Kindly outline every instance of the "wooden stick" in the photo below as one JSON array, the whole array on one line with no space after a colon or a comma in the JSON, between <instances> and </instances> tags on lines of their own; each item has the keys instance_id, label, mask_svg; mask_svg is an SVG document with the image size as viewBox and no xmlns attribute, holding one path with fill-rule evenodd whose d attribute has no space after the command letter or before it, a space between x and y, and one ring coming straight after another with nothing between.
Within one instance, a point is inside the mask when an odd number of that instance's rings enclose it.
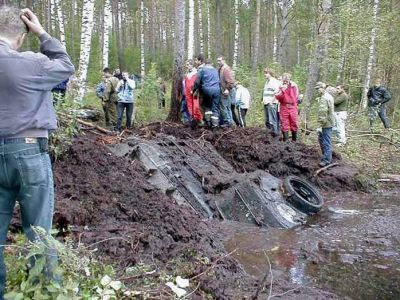
<instances>
[{"instance_id":1,"label":"wooden stick","mask_svg":"<svg viewBox=\"0 0 400 300\"><path fill-rule=\"evenodd\" d=\"M112 132L104 128L94 124L90 122L87 122L80 119L76 119L78 123L79 123L86 126L92 127L96 129L101 132L108 134L112 134Z\"/></svg>"},{"instance_id":2,"label":"wooden stick","mask_svg":"<svg viewBox=\"0 0 400 300\"><path fill-rule=\"evenodd\" d=\"M314 173L313 177L315 177L319 175L320 173L326 170L335 166L337 166L340 164L338 163L332 163L334 164L330 164L322 168L321 168Z\"/></svg>"},{"instance_id":3,"label":"wooden stick","mask_svg":"<svg viewBox=\"0 0 400 300\"><path fill-rule=\"evenodd\" d=\"M396 143L392 141L392 139L381 134L375 134L372 133L368 134L364 134L352 136L349 136L348 139L352 138L363 137L369 136L376 137L380 137L386 140L387 143L392 145L396 147L400 147L400 144L398 142Z\"/></svg>"}]
</instances>

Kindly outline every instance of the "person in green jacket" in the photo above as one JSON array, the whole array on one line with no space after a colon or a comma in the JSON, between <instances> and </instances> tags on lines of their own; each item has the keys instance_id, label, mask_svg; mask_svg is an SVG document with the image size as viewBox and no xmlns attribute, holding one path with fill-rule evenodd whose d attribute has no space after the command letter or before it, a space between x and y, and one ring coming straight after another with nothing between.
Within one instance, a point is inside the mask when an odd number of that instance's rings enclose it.
<instances>
[{"instance_id":1,"label":"person in green jacket","mask_svg":"<svg viewBox=\"0 0 400 300\"><path fill-rule=\"evenodd\" d=\"M103 99L103 108L105 115L106 127L113 127L113 130L116 125L117 117L117 113L118 93L117 88L119 83L119 79L117 77L113 76L112 72L110 68L104 68L103 72L105 79L105 89Z\"/></svg>"},{"instance_id":2,"label":"person in green jacket","mask_svg":"<svg viewBox=\"0 0 400 300\"><path fill-rule=\"evenodd\" d=\"M347 114L348 100L349 100L348 96L343 87L343 86L340 85L336 87L336 97L334 98L335 122L336 123L334 128L333 129L337 136L338 141L338 145L344 145L346 144L346 140L345 123L347 118Z\"/></svg>"},{"instance_id":3,"label":"person in green jacket","mask_svg":"<svg viewBox=\"0 0 400 300\"><path fill-rule=\"evenodd\" d=\"M335 121L334 116L334 99L332 95L335 89L329 86L322 82L318 82L315 88L321 96L319 102L318 114L318 118L319 128L317 128L318 138L323 157L319 165L319 166L323 167L329 165L332 161L332 129L334 125Z\"/></svg>"}]
</instances>

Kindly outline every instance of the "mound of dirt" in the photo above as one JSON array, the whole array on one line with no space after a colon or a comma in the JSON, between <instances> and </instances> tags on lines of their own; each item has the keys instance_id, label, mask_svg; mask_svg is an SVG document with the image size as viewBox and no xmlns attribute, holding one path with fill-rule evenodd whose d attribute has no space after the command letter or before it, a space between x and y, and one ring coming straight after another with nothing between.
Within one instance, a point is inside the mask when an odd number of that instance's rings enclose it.
<instances>
[{"instance_id":1,"label":"mound of dirt","mask_svg":"<svg viewBox=\"0 0 400 300\"><path fill-rule=\"evenodd\" d=\"M333 163L338 163L338 165L324 171L315 176L315 172L319 169L318 163L321 159L321 155L317 146L308 146L302 143L283 142L278 139L280 138L272 137L265 129L256 127L238 128L211 131L204 129L192 130L186 126L170 123L155 123L138 129L137 133L145 137L150 138L162 134L171 135L183 139L195 139L200 143L202 140L209 141L226 160L240 173L250 172L261 169L279 178L283 178L290 175L296 175L304 178L310 180L320 187L327 190L354 190L365 189L365 184L359 179L362 177L356 167L343 161L339 153L334 152L333 157Z\"/></svg>"},{"instance_id":2,"label":"mound of dirt","mask_svg":"<svg viewBox=\"0 0 400 300\"><path fill-rule=\"evenodd\" d=\"M109 152L108 148L87 137L75 141L69 153L68 157L56 163L54 175L55 176L57 200L54 221L55 226L62 229L71 229L77 238L88 245L95 244L101 255L124 268L142 262L164 264L174 259L183 258L190 261L202 257L209 259L209 263L198 264L184 276L192 277L202 273L214 263L212 278L205 274L201 278L198 294L209 293L220 299L232 299L237 293L236 288L244 281L246 277L236 261L225 253L221 242L214 237L211 223L204 222L190 209L178 205L170 198L148 184L145 177L146 173L139 162L131 162L124 158L116 157Z\"/></svg>"}]
</instances>

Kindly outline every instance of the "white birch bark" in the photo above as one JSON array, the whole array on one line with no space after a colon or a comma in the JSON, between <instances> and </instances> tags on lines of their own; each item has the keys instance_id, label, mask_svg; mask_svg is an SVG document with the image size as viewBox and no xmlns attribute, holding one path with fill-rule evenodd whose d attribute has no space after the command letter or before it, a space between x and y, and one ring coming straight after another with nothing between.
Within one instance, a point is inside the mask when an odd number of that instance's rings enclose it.
<instances>
[{"instance_id":1,"label":"white birch bark","mask_svg":"<svg viewBox=\"0 0 400 300\"><path fill-rule=\"evenodd\" d=\"M51 20L50 19L51 28L51 34L54 35L56 31L56 13L55 4L55 0L50 0L49 5L50 3L50 8L51 16L50 14Z\"/></svg>"},{"instance_id":2,"label":"white birch bark","mask_svg":"<svg viewBox=\"0 0 400 300\"><path fill-rule=\"evenodd\" d=\"M188 36L187 53L188 59L192 59L194 55L194 0L189 0L189 9L188 32Z\"/></svg>"},{"instance_id":3,"label":"white birch bark","mask_svg":"<svg viewBox=\"0 0 400 300\"><path fill-rule=\"evenodd\" d=\"M62 7L62 2L59 0L54 0L56 8L57 15L58 21L59 31L60 41L65 47L66 45L65 30L64 23L64 19Z\"/></svg>"},{"instance_id":4,"label":"white birch bark","mask_svg":"<svg viewBox=\"0 0 400 300\"><path fill-rule=\"evenodd\" d=\"M141 76L144 77L145 75L145 46L144 31L145 33L144 27L145 19L144 21L145 15L145 13L144 0L141 0L141 6L140 10L141 14L140 29L140 36L141 54Z\"/></svg>"},{"instance_id":5,"label":"white birch bark","mask_svg":"<svg viewBox=\"0 0 400 300\"><path fill-rule=\"evenodd\" d=\"M208 0L207 3L207 50L208 58L211 58L211 28L210 11L210 0Z\"/></svg>"},{"instance_id":6,"label":"white birch bark","mask_svg":"<svg viewBox=\"0 0 400 300\"><path fill-rule=\"evenodd\" d=\"M198 26L200 43L200 53L204 53L204 42L203 27L203 23L202 16L203 18L202 9L202 0L198 0L198 18L199 22Z\"/></svg>"},{"instance_id":7,"label":"white birch bark","mask_svg":"<svg viewBox=\"0 0 400 300\"><path fill-rule=\"evenodd\" d=\"M232 66L234 70L237 68L238 56L239 35L240 24L239 21L239 0L235 0L234 5L234 12L235 22L234 41L233 61L233 62Z\"/></svg>"},{"instance_id":8,"label":"white birch bark","mask_svg":"<svg viewBox=\"0 0 400 300\"><path fill-rule=\"evenodd\" d=\"M112 28L112 21L111 4L110 0L105 0L104 7L104 19L103 30L104 34L103 41L103 53L102 62L103 68L109 67L109 50L110 32Z\"/></svg>"},{"instance_id":9,"label":"white birch bark","mask_svg":"<svg viewBox=\"0 0 400 300\"><path fill-rule=\"evenodd\" d=\"M83 4L82 17L81 45L80 48L80 56L78 74L77 72L78 82L79 86L77 96L75 100L81 103L86 90L86 84L88 67L91 49L91 39L93 30L94 8L95 0L84 0Z\"/></svg>"},{"instance_id":10,"label":"white birch bark","mask_svg":"<svg viewBox=\"0 0 400 300\"><path fill-rule=\"evenodd\" d=\"M373 23L371 33L371 37L369 49L369 54L366 71L366 74L363 85L363 89L360 106L365 109L367 106L368 101L367 97L367 93L370 85L371 80L371 76L374 62L375 62L376 50L375 52L376 46L376 42L378 27L378 22L377 22L379 6L379 0L374 0L373 13Z\"/></svg>"},{"instance_id":11,"label":"white birch bark","mask_svg":"<svg viewBox=\"0 0 400 300\"><path fill-rule=\"evenodd\" d=\"M277 6L276 1L273 1L273 39L273 60L276 64L277 60L277 42L278 44L277 35L277 25L278 21L277 10Z\"/></svg>"}]
</instances>

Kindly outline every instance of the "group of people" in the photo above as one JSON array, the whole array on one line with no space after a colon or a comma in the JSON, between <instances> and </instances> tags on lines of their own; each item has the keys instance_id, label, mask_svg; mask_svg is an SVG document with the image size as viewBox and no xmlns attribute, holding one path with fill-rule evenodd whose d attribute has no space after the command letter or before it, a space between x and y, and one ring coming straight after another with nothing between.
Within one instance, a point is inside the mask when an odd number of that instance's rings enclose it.
<instances>
[{"instance_id":1,"label":"group of people","mask_svg":"<svg viewBox=\"0 0 400 300\"><path fill-rule=\"evenodd\" d=\"M199 54L194 60L189 59L186 64L187 72L183 80L182 107L183 119L193 127L200 126L208 126L209 128L226 127L230 127L234 125L242 127L246 127L246 115L250 105L251 99L250 91L239 82L235 80L235 76L233 70L227 65L223 56L219 56L217 60L218 65L218 69L213 66L211 59L205 59L203 54Z\"/></svg>"},{"instance_id":2,"label":"group of people","mask_svg":"<svg viewBox=\"0 0 400 300\"><path fill-rule=\"evenodd\" d=\"M96 94L102 101L102 105L105 117L106 126L118 131L122 131L122 122L125 111L126 113L126 129L131 129L133 125L133 120L135 93L136 84L134 79L129 78L129 73L125 71L121 73L117 68L113 73L110 68L103 68L103 81L96 87Z\"/></svg>"}]
</instances>

